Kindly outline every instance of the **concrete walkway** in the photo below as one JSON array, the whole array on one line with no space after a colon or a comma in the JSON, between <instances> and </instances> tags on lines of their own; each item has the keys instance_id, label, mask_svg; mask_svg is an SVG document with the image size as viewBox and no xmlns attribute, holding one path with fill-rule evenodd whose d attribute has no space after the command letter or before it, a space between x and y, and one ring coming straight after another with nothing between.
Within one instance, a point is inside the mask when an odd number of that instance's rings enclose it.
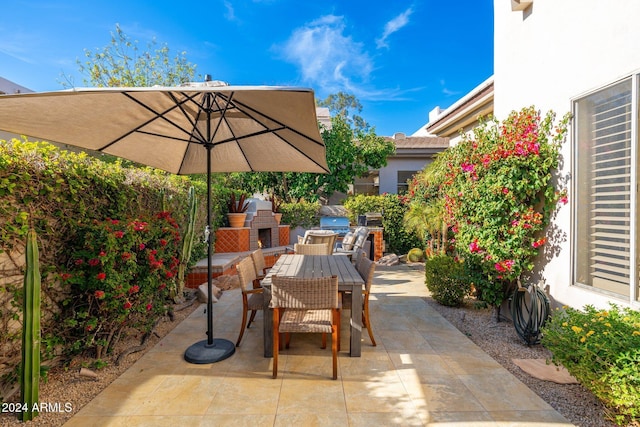
<instances>
[{"instance_id":1,"label":"concrete walkway","mask_svg":"<svg viewBox=\"0 0 640 427\"><path fill-rule=\"evenodd\" d=\"M262 313L258 314L256 324L246 331L241 345L230 359L208 365L193 365L183 361L183 353L191 344L206 338L206 317L201 306L119 378L67 422L66 426L318 426L528 426L571 426L563 417L454 327L421 298L427 295L422 272L402 266L377 272L370 306L374 333L378 346L372 347L367 334L363 331L362 358L351 358L348 354L348 313L343 313L342 348L339 358L338 381L331 381L331 350L320 350L320 337L309 334L294 336L289 350L281 352L279 377L271 379L271 359L262 358ZM214 308L214 336L236 342L242 304L239 290L226 291Z\"/></svg>"}]
</instances>

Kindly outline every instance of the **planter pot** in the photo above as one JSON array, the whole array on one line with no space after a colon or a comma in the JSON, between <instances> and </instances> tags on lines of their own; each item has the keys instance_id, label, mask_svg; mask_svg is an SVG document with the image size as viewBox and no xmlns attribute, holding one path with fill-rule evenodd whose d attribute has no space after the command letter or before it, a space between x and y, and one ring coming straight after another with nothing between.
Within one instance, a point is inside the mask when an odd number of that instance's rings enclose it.
<instances>
[{"instance_id":1,"label":"planter pot","mask_svg":"<svg viewBox=\"0 0 640 427\"><path fill-rule=\"evenodd\" d=\"M280 213L273 213L273 215L278 225L280 225L282 216L284 214Z\"/></svg>"},{"instance_id":2,"label":"planter pot","mask_svg":"<svg viewBox=\"0 0 640 427\"><path fill-rule=\"evenodd\" d=\"M235 228L240 228L244 227L244 223L246 218L247 213L229 213L227 214L230 226L230 227Z\"/></svg>"}]
</instances>

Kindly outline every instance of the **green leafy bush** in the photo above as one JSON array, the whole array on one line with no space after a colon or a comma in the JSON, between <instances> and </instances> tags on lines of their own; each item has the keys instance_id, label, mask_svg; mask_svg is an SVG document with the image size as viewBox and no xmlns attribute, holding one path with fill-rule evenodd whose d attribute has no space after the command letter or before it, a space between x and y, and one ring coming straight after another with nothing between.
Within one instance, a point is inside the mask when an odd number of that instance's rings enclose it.
<instances>
[{"instance_id":1,"label":"green leafy bush","mask_svg":"<svg viewBox=\"0 0 640 427\"><path fill-rule=\"evenodd\" d=\"M319 224L319 218L320 202L308 202L303 200L296 203L281 203L279 208L283 215L282 214L281 224L288 224L292 229L298 226L307 229L309 229Z\"/></svg>"},{"instance_id":2,"label":"green leafy bush","mask_svg":"<svg viewBox=\"0 0 640 427\"><path fill-rule=\"evenodd\" d=\"M460 279L463 269L462 263L454 258L446 255L435 255L425 260L425 283L433 298L439 303L446 306L457 306L461 305L465 297L469 295L470 289L469 284Z\"/></svg>"},{"instance_id":3,"label":"green leafy bush","mask_svg":"<svg viewBox=\"0 0 640 427\"><path fill-rule=\"evenodd\" d=\"M160 212L155 216L142 219L119 220L109 219L94 223L79 230L78 239L81 244L71 257L70 269L61 275L62 280L70 286L71 297L67 305L71 313L65 322L74 328L82 343L78 350L94 349L98 360L112 349L123 330L130 327L149 333L158 318L165 313L170 289L174 289L179 262L178 253L181 239L178 225L168 212Z\"/></svg>"},{"instance_id":4,"label":"green leafy bush","mask_svg":"<svg viewBox=\"0 0 640 427\"><path fill-rule=\"evenodd\" d=\"M627 425L633 421L640 422L640 312L627 308L622 309L612 303L609 310L597 309L589 305L580 310L567 307L555 311L542 329L542 344L553 353L553 362L563 365L578 381L595 394L613 413L612 417L619 425Z\"/></svg>"},{"instance_id":5,"label":"green leafy bush","mask_svg":"<svg viewBox=\"0 0 640 427\"><path fill-rule=\"evenodd\" d=\"M404 198L395 194L385 194L378 196L357 195L347 198L343 203L344 207L349 211L349 219L352 224L356 224L358 215L363 215L369 212L379 212L383 213L382 225L383 227L383 236L386 243L386 251L401 254L405 254L411 249L415 247L421 247L423 243L416 233L405 229L403 222L404 216L408 208L404 202Z\"/></svg>"}]
</instances>

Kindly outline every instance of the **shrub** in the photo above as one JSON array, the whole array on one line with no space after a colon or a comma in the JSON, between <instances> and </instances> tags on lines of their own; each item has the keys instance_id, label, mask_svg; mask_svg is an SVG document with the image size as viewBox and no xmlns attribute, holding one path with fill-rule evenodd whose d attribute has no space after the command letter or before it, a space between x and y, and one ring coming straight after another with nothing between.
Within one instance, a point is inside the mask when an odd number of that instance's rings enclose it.
<instances>
[{"instance_id":1,"label":"shrub","mask_svg":"<svg viewBox=\"0 0 640 427\"><path fill-rule=\"evenodd\" d=\"M368 212L379 212L383 213L382 223L384 240L385 240L388 252L394 252L400 254L404 254L414 247L421 247L423 243L416 233L408 230L403 226L403 218L409 206L404 203L404 198L395 194L385 194L378 196L374 196L358 195L347 198L342 205L349 211L349 218L351 223L357 223L357 216L366 214Z\"/></svg>"},{"instance_id":2,"label":"shrub","mask_svg":"<svg viewBox=\"0 0 640 427\"><path fill-rule=\"evenodd\" d=\"M299 226L303 228L309 229L319 224L319 214L320 206L319 202L313 202L301 201L296 203L281 203L280 208L282 215L281 223L290 225L291 229Z\"/></svg>"},{"instance_id":3,"label":"shrub","mask_svg":"<svg viewBox=\"0 0 640 427\"><path fill-rule=\"evenodd\" d=\"M588 305L582 310L565 307L561 310L557 309L543 328L542 344L553 353L553 363L562 364L582 384L589 389L614 413L612 417L618 424L625 425L633 421L640 422L640 312L627 308L621 309L612 303L609 310L601 310Z\"/></svg>"},{"instance_id":4,"label":"shrub","mask_svg":"<svg viewBox=\"0 0 640 427\"><path fill-rule=\"evenodd\" d=\"M180 236L178 225L168 212L161 212L154 217L126 220L107 219L84 227L77 233L82 245L73 253L69 271L61 275L64 282L70 285L71 298L68 303L73 315L66 318L66 323L75 329L80 338L76 345L78 351L94 348L99 359L112 349L124 328L130 327L146 332L151 332L157 319L165 313L170 289L174 288L179 261L178 254Z\"/></svg>"},{"instance_id":5,"label":"shrub","mask_svg":"<svg viewBox=\"0 0 640 427\"><path fill-rule=\"evenodd\" d=\"M439 303L446 306L457 306L461 305L465 297L469 295L470 289L469 285L460 279L462 273L463 267L462 263L452 257L445 255L436 255L429 258L425 261L425 283L433 298Z\"/></svg>"}]
</instances>

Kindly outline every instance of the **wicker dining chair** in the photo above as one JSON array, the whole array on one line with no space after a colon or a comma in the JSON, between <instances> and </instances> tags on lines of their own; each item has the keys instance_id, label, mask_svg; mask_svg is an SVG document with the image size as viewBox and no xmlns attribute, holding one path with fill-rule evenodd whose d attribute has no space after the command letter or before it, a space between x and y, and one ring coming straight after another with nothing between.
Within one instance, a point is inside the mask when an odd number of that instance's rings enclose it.
<instances>
[{"instance_id":1,"label":"wicker dining chair","mask_svg":"<svg viewBox=\"0 0 640 427\"><path fill-rule=\"evenodd\" d=\"M264 255L262 249L257 249L251 253L251 257L253 261L256 275L256 279L254 281L254 288L262 287L260 283L264 278L270 268L266 267L266 263Z\"/></svg>"},{"instance_id":2,"label":"wicker dining chair","mask_svg":"<svg viewBox=\"0 0 640 427\"><path fill-rule=\"evenodd\" d=\"M365 256L361 257L356 267L361 276L365 282L365 286L363 290L363 304L362 319L363 325L367 330L373 346L377 345L374 338L370 320L369 299L371 286L373 282L376 264L371 260ZM345 292L341 294L342 296L342 309L351 309L352 305L352 296L350 292Z\"/></svg>"},{"instance_id":3,"label":"wicker dining chair","mask_svg":"<svg viewBox=\"0 0 640 427\"><path fill-rule=\"evenodd\" d=\"M339 324L338 297L338 281L337 276L307 278L293 277L280 277L276 275L272 277L271 291L272 295L270 306L273 310L273 378L277 378L280 334L301 333L330 333L332 337L332 348L333 380L337 379L338 328Z\"/></svg>"},{"instance_id":4,"label":"wicker dining chair","mask_svg":"<svg viewBox=\"0 0 640 427\"><path fill-rule=\"evenodd\" d=\"M327 244L327 250L326 254L330 256L333 252L336 241L338 234L334 232L332 233L320 233L319 231L326 231L327 230L321 230L317 231L314 230L305 235L305 241L302 243L309 244L320 244L324 243Z\"/></svg>"},{"instance_id":5,"label":"wicker dining chair","mask_svg":"<svg viewBox=\"0 0 640 427\"><path fill-rule=\"evenodd\" d=\"M294 253L304 255L325 255L330 254L327 243L311 244L299 244L297 242L294 246Z\"/></svg>"},{"instance_id":6,"label":"wicker dining chair","mask_svg":"<svg viewBox=\"0 0 640 427\"><path fill-rule=\"evenodd\" d=\"M262 287L254 288L253 286L256 276L252 257L246 257L236 265L236 268L242 293L243 304L242 321L239 336L236 343L236 348L240 345L245 329L249 328L255 317L258 310L264 310L264 296ZM247 324L247 313L251 310L251 315ZM249 284L252 285L250 289Z\"/></svg>"}]
</instances>

